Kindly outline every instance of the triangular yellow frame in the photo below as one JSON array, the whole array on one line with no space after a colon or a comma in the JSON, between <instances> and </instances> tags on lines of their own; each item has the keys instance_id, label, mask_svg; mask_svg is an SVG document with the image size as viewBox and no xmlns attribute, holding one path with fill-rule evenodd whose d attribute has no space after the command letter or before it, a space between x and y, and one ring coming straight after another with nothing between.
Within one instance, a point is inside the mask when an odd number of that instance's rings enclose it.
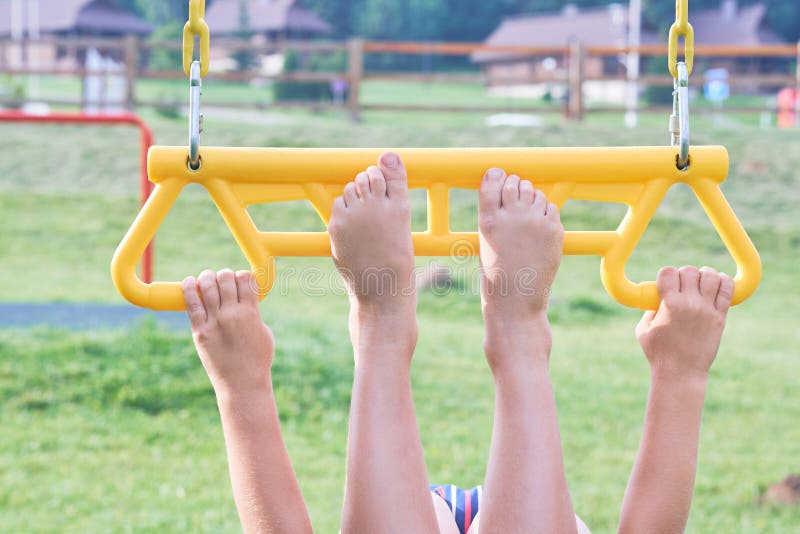
<instances>
[{"instance_id":1,"label":"triangular yellow frame","mask_svg":"<svg viewBox=\"0 0 800 534\"><path fill-rule=\"evenodd\" d=\"M616 231L566 231L564 255L601 255L601 276L608 293L623 305L644 309L655 309L660 302L654 282L632 283L625 274L625 265L671 185L684 182L692 188L737 265L735 305L751 296L760 282L762 270L759 254L719 188L728 173L728 154L724 147L693 147L689 169L682 171L677 168L674 147L634 147L626 148L398 149L408 168L411 188L428 189L429 230L412 235L417 256L478 254L478 234L450 231L449 191L453 188L477 189L487 168L494 165L533 181L560 208L569 198L628 204L628 213ZM112 277L119 292L134 305L159 310L184 310L184 304L179 282L145 284L136 276L136 264L184 187L190 183L199 183L208 191L254 271L263 295L267 295L275 279L274 257L331 255L328 233L260 232L247 212L248 205L308 199L327 225L333 200L357 174L376 161L382 150L366 149L203 148L201 170L193 171L188 168L186 147L152 147L147 169L156 189L116 251L112 263Z\"/></svg>"}]
</instances>

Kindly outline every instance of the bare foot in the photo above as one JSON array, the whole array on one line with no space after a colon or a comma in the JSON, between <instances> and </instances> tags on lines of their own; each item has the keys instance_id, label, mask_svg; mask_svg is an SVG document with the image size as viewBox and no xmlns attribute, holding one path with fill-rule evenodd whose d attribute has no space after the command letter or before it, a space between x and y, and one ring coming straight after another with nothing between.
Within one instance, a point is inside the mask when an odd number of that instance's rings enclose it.
<instances>
[{"instance_id":1,"label":"bare foot","mask_svg":"<svg viewBox=\"0 0 800 534\"><path fill-rule=\"evenodd\" d=\"M351 333L355 345L365 327L383 329L382 335L388 338L413 335L416 342L416 293L414 276L414 256L411 235L411 216L406 168L396 153L386 153L379 158L378 165L370 167L345 187L344 194L335 200L329 227L334 262L345 280L351 299Z\"/></svg>"},{"instance_id":2,"label":"bare foot","mask_svg":"<svg viewBox=\"0 0 800 534\"><path fill-rule=\"evenodd\" d=\"M547 200L544 194L534 188L531 182L512 175L508 176L501 169L492 169L487 172L480 189L479 223L480 253L482 269L482 300L486 329L486 349L491 365L495 363L492 355L525 352L531 352L532 344L541 345L545 340L546 352L549 356L550 336L546 315L550 292L561 261L564 232L558 208Z\"/></svg>"},{"instance_id":3,"label":"bare foot","mask_svg":"<svg viewBox=\"0 0 800 534\"><path fill-rule=\"evenodd\" d=\"M268 387L269 375L274 355L274 339L271 331L262 321L258 307L257 287L250 272L225 270L218 273L209 270L203 272L196 281L192 276L184 280L182 286L195 344L200 358L217 394L225 392L244 392L254 389Z\"/></svg>"}]
</instances>

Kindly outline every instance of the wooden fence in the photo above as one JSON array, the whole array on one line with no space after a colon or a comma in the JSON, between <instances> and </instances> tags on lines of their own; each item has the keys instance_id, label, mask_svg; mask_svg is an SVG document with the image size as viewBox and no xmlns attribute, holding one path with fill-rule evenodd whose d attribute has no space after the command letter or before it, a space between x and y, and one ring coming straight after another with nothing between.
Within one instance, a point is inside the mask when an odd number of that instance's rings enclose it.
<instances>
[{"instance_id":1,"label":"wooden fence","mask_svg":"<svg viewBox=\"0 0 800 534\"><path fill-rule=\"evenodd\" d=\"M670 86L673 79L665 71L665 75L641 75L633 80L626 75L589 75L583 66L592 58L619 58L635 53L642 57L667 57L667 45L649 45L636 48L585 47L578 41L567 47L488 46L474 43L396 42L365 41L357 39L341 42L295 42L256 45L246 40L216 39L214 50L225 49L229 55L244 51L257 56L294 51L300 53L341 53L347 55L347 68L340 72L296 72L268 75L254 70L221 72L212 71L206 79L246 83L256 81L320 82L347 81L349 89L344 105L353 119L358 120L363 110L469 112L563 112L569 117L579 119L586 113L621 113L627 110L622 106L586 107L584 87L587 82L612 81L634 83L638 86ZM469 72L426 72L367 70L366 57L372 54L415 56L435 56L468 57L476 53L508 54L520 59L552 57L561 59L567 67L562 75L544 80L532 77L503 80L509 84L533 84L543 82L568 87L565 106L505 106L378 104L363 103L361 96L361 84L367 80L380 80L463 83L487 83L486 76L477 69ZM179 51L182 45L177 41L149 41L127 37L120 39L101 38L41 39L35 42L0 40L0 73L12 76L57 76L82 78L99 74L82 68L63 69L56 66L32 67L29 60L10 62L12 47L27 58L26 50L36 47L50 47L57 50L59 56L75 56L91 47L120 59L125 67L119 74L125 77L124 107L130 110L140 107L163 107L175 104L137 98L136 81L140 79L185 79L183 70L152 70L145 59L157 51ZM729 81L732 87L800 87L800 43L796 45L774 45L751 47L697 46L697 60L725 58L734 59L770 58L783 60L789 65L785 74L733 73ZM257 105L232 102L214 102L218 106L236 108L249 107L309 107L318 109L334 107L334 102L278 102ZM49 104L83 106L83 99L45 99ZM755 112L766 111L764 107L725 107L730 111ZM669 108L666 102L664 106L638 106L638 112L663 111ZM18 100L0 97L0 105L19 105ZM703 83L703 76L695 75L691 81L695 86ZM791 73L790 63L794 63L795 73Z\"/></svg>"}]
</instances>

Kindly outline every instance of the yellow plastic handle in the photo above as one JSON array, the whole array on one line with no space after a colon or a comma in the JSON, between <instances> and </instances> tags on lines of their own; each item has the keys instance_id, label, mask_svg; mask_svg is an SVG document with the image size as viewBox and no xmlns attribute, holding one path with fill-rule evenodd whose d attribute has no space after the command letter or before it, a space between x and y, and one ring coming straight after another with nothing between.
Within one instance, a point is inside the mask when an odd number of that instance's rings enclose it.
<instances>
[{"instance_id":1,"label":"yellow plastic handle","mask_svg":"<svg viewBox=\"0 0 800 534\"><path fill-rule=\"evenodd\" d=\"M630 207L627 215L615 231L566 231L564 255L600 255L602 280L609 294L625 306L654 310L660 302L654 282L632 283L625 274L625 265L669 188L678 182L690 185L737 264L734 304L742 302L756 290L761 277L761 261L754 246L720 190L728 171L728 154L723 147L693 147L691 166L685 172L676 169L675 148L665 147L614 148L398 149L408 168L411 188L428 190L429 230L412 235L417 256L478 255L478 234L450 231L449 193L452 188L477 189L487 168L494 165L533 181L560 208L569 199L624 203ZM331 255L328 233L260 232L246 211L249 205L273 202L309 200L325 224L329 221L333 200L358 173L375 162L382 149L204 148L202 168L197 172L187 169L186 147L155 147L150 150L148 170L156 189L121 243L112 262L112 277L119 292L133 304L157 310L183 310L184 306L179 283L144 284L136 275L136 264L185 185L195 183L205 186L255 273L262 295L267 295L275 280L274 257Z\"/></svg>"},{"instance_id":2,"label":"yellow plastic handle","mask_svg":"<svg viewBox=\"0 0 800 534\"><path fill-rule=\"evenodd\" d=\"M187 77L190 76L191 68L191 64L194 58L195 37L199 38L199 58L201 69L201 77L205 77L209 71L210 63L210 31L205 19L205 0L190 0L190 17L183 30L183 68Z\"/></svg>"}]
</instances>

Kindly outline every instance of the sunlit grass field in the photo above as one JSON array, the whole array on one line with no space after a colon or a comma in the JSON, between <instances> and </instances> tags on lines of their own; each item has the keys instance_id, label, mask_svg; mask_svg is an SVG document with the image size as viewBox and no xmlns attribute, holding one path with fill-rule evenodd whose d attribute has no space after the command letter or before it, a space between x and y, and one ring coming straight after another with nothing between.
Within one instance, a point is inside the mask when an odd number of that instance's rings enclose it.
<instances>
[{"instance_id":1,"label":"sunlit grass field","mask_svg":"<svg viewBox=\"0 0 800 534\"><path fill-rule=\"evenodd\" d=\"M186 332L172 332L147 321L132 331L69 332L42 328L0 331L0 532L237 532L238 524L229 486L221 431L212 393ZM734 309L709 388L703 431L697 489L688 532L792 532L800 522L800 510L762 505L758 497L765 487L800 469L800 374L796 267L800 249L800 225L796 213L800 180L800 131L759 130L754 120L730 118L722 123L709 118L693 124L697 144L725 144L731 152L731 177L723 189L762 252L766 276L755 298ZM0 127L0 300L16 302L96 302L121 304L108 275L109 258L137 211L137 134L124 128L6 126ZM555 288L551 314L555 338L552 363L569 479L576 510L596 533L614 532L621 499L639 440L649 371L632 333L639 314L616 304L601 288L598 258L566 258ZM331 260L280 259L278 288L261 306L278 339L274 379L284 431L318 533L337 533L343 486L346 425L353 366L346 331L347 300L326 286ZM421 336L413 371L415 396L431 480L471 486L482 482L491 431L492 383L481 352L482 329L478 297L471 283L476 263L442 259L455 269L458 288L446 294L422 294L419 313ZM591 117L582 124L562 123L559 117L546 118L540 128L487 128L481 115L366 113L363 123L355 126L338 113L255 114L242 118L211 109L206 118L204 143L211 145L284 146L581 146L665 144L667 117L646 117L638 130L624 130L620 117ZM187 189L158 236L156 276L173 281L206 268L247 267L241 254L203 190ZM731 273L736 269L691 193L676 187L651 226L627 270L631 279L651 279L664 264L708 264ZM317 230L321 225L308 205L295 204L254 208L253 217L264 230ZM567 229L614 229L625 212L621 207L569 202L563 211ZM456 191L452 200L454 229L476 228L475 193ZM160 144L185 144L185 123L146 113ZM414 195L416 229L425 227L424 196ZM311 283L297 275L309 266L319 270L325 282Z\"/></svg>"}]
</instances>

